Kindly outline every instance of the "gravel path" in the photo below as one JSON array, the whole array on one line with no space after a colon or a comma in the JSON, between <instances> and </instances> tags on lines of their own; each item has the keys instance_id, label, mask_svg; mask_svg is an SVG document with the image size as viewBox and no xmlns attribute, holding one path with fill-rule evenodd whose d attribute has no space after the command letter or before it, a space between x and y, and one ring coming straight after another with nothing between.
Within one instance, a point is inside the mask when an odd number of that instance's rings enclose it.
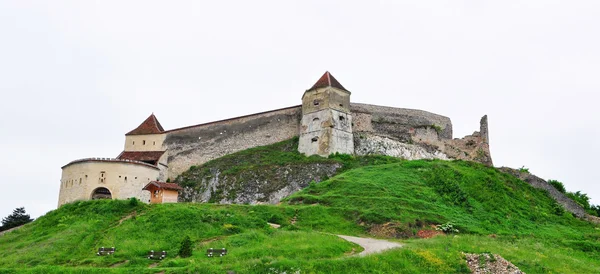
<instances>
[{"instance_id":1,"label":"gravel path","mask_svg":"<svg viewBox=\"0 0 600 274\"><path fill-rule=\"evenodd\" d=\"M388 249L397 248L401 247L402 245L397 243L384 240L375 239L369 238L363 238L350 236L340 235L336 235L346 240L357 244L364 248L362 252L357 255L360 256L364 256L370 254L381 252Z\"/></svg>"}]
</instances>

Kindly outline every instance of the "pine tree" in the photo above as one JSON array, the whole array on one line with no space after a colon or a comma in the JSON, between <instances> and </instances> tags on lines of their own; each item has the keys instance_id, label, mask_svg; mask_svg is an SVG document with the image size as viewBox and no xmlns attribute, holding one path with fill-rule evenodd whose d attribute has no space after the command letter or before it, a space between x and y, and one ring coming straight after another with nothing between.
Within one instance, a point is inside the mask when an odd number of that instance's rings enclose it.
<instances>
[{"instance_id":1,"label":"pine tree","mask_svg":"<svg viewBox=\"0 0 600 274\"><path fill-rule=\"evenodd\" d=\"M2 231L10 229L30 222L34 220L30 218L30 215L26 214L24 207L22 207L14 209L12 214L2 219L2 226L0 227L0 231Z\"/></svg>"}]
</instances>

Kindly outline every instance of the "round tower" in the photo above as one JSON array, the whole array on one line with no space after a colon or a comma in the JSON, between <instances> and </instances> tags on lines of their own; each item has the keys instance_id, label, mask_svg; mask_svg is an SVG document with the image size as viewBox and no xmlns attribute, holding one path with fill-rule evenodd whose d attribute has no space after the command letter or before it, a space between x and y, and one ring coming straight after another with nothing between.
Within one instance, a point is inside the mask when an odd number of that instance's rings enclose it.
<instances>
[{"instance_id":1,"label":"round tower","mask_svg":"<svg viewBox=\"0 0 600 274\"><path fill-rule=\"evenodd\" d=\"M298 151L307 155L315 155L326 156L333 153L353 154L354 148L352 129L352 117L350 111L350 92L343 87L328 71L309 89L302 95L302 116Z\"/></svg>"}]
</instances>

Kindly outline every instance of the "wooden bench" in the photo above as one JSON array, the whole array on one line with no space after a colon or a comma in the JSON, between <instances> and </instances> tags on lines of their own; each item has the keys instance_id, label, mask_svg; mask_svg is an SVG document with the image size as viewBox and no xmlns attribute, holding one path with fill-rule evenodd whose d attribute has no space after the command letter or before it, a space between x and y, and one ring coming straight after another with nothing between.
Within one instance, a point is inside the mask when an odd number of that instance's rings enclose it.
<instances>
[{"instance_id":1,"label":"wooden bench","mask_svg":"<svg viewBox=\"0 0 600 274\"><path fill-rule=\"evenodd\" d=\"M225 248L217 249L209 248L207 251L207 255L208 257L212 257L218 254L221 256L227 255L227 250Z\"/></svg>"},{"instance_id":2,"label":"wooden bench","mask_svg":"<svg viewBox=\"0 0 600 274\"><path fill-rule=\"evenodd\" d=\"M152 250L148 252L148 257L146 258L150 259L161 260L167 257L167 252L163 250L164 251L156 251Z\"/></svg>"},{"instance_id":3,"label":"wooden bench","mask_svg":"<svg viewBox=\"0 0 600 274\"><path fill-rule=\"evenodd\" d=\"M102 247L98 249L97 255L100 256L111 255L115 253L116 248L114 247L108 248Z\"/></svg>"}]
</instances>

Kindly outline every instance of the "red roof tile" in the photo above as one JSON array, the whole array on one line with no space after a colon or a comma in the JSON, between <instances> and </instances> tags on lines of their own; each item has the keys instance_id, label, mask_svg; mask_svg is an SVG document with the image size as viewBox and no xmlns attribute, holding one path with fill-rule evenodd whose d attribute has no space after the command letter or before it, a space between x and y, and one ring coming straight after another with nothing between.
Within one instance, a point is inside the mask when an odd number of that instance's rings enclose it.
<instances>
[{"instance_id":1,"label":"red roof tile","mask_svg":"<svg viewBox=\"0 0 600 274\"><path fill-rule=\"evenodd\" d=\"M159 134L164 132L163 128L157 119L154 115L155 114L151 114L148 118L135 129L127 133L126 135L136 135L155 134Z\"/></svg>"},{"instance_id":2,"label":"red roof tile","mask_svg":"<svg viewBox=\"0 0 600 274\"><path fill-rule=\"evenodd\" d=\"M309 90L326 87L334 87L348 92L328 71L326 71L321 77Z\"/></svg>"},{"instance_id":3,"label":"red roof tile","mask_svg":"<svg viewBox=\"0 0 600 274\"><path fill-rule=\"evenodd\" d=\"M119 159L123 159L139 161L158 161L160 158L164 153L164 151L124 151L116 158Z\"/></svg>"},{"instance_id":4,"label":"red roof tile","mask_svg":"<svg viewBox=\"0 0 600 274\"><path fill-rule=\"evenodd\" d=\"M147 189L151 186L154 186L158 188L165 189L178 190L182 190L182 188L178 185L175 183L170 183L154 181L152 181L146 185L143 189L144 190L149 190Z\"/></svg>"}]
</instances>

